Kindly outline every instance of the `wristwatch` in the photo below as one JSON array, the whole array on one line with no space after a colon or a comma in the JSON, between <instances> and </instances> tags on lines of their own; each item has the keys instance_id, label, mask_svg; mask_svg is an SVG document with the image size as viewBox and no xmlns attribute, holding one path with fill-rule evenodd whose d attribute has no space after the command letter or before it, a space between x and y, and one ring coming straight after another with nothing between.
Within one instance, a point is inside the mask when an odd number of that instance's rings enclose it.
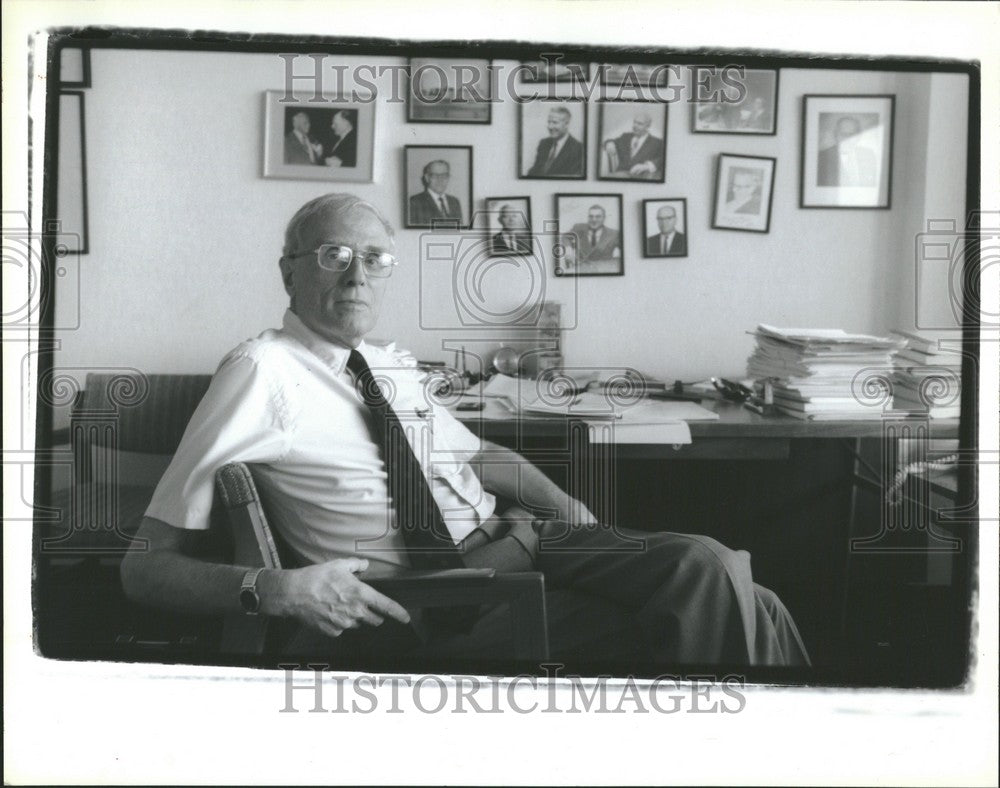
<instances>
[{"instance_id":1,"label":"wristwatch","mask_svg":"<svg viewBox=\"0 0 1000 788\"><path fill-rule=\"evenodd\" d=\"M240 593L240 603L245 613L249 615L258 615L260 607L260 598L256 586L257 578L264 568L256 568L248 571L244 576Z\"/></svg>"}]
</instances>

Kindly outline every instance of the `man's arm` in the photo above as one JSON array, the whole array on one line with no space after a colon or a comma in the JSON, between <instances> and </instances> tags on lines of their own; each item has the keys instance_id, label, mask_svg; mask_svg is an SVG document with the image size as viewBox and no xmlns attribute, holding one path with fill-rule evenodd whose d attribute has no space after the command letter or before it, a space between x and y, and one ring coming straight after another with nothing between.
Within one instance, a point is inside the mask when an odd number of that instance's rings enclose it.
<instances>
[{"instance_id":1,"label":"man's arm","mask_svg":"<svg viewBox=\"0 0 1000 788\"><path fill-rule=\"evenodd\" d=\"M249 568L205 562L193 557L191 553L196 534L148 517L142 521L133 546L122 562L121 571L122 584L128 598L136 603L208 615L222 615L242 612L239 596L243 578ZM369 564L365 559L351 558L336 560L299 569L263 570L256 581L263 615L293 618L332 637L340 635L344 630L366 624L377 626L388 616L404 623L410 622L408 612L395 602L356 578L354 574L364 571Z\"/></svg>"},{"instance_id":2,"label":"man's arm","mask_svg":"<svg viewBox=\"0 0 1000 788\"><path fill-rule=\"evenodd\" d=\"M492 493L511 499L518 505L534 510L539 516L565 520L575 524L589 524L597 522L596 518L583 504L563 491L534 465L518 453L483 439L480 451L473 457L470 463L485 488Z\"/></svg>"}]
</instances>

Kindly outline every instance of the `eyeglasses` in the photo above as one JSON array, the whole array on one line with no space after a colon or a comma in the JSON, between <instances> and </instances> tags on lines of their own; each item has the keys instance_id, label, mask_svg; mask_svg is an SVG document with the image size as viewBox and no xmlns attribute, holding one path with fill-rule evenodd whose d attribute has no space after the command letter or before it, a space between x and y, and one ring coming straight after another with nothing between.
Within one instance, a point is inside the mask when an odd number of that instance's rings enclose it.
<instances>
[{"instance_id":1,"label":"eyeglasses","mask_svg":"<svg viewBox=\"0 0 1000 788\"><path fill-rule=\"evenodd\" d=\"M286 255L287 258L295 258L315 253L318 266L324 270L332 272L342 272L349 269L355 257L360 257L362 261L366 275L378 278L389 277L398 261L392 254L381 252L356 250L348 246L333 244L322 244L317 249Z\"/></svg>"}]
</instances>

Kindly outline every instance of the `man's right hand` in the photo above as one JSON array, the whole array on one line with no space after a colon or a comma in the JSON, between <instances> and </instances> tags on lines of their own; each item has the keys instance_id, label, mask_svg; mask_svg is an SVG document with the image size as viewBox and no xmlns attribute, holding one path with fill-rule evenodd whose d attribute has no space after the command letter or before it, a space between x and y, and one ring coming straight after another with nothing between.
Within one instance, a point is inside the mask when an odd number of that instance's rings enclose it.
<instances>
[{"instance_id":1,"label":"man's right hand","mask_svg":"<svg viewBox=\"0 0 1000 788\"><path fill-rule=\"evenodd\" d=\"M344 630L359 627L362 623L378 627L388 616L404 624L409 623L410 617L405 608L358 579L354 575L367 569L369 562L363 558L337 559L324 563L291 570L280 570L273 575L274 583L273 593L269 593L270 578L261 577L261 612L273 615L292 616L307 626L333 637L341 635Z\"/></svg>"}]
</instances>

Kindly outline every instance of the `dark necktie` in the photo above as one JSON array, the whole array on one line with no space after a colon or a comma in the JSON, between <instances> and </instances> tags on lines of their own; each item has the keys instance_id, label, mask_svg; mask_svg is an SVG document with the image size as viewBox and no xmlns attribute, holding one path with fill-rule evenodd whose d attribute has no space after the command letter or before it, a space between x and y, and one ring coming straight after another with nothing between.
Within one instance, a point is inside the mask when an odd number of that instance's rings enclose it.
<instances>
[{"instance_id":1,"label":"dark necktie","mask_svg":"<svg viewBox=\"0 0 1000 788\"><path fill-rule=\"evenodd\" d=\"M597 245L597 230L591 230L590 235L590 245L592 251Z\"/></svg>"},{"instance_id":2,"label":"dark necktie","mask_svg":"<svg viewBox=\"0 0 1000 788\"><path fill-rule=\"evenodd\" d=\"M443 217L448 217L448 211L446 202L444 196L438 197L439 205L439 209Z\"/></svg>"},{"instance_id":3,"label":"dark necktie","mask_svg":"<svg viewBox=\"0 0 1000 788\"><path fill-rule=\"evenodd\" d=\"M384 397L366 361L357 350L351 350L347 365L348 370L355 376L359 391L372 415L372 434L386 465L388 491L392 499L396 514L396 523L402 533L413 568L424 569L443 569L462 568L464 564L444 521L419 463L405 435L405 430L396 413Z\"/></svg>"}]
</instances>

